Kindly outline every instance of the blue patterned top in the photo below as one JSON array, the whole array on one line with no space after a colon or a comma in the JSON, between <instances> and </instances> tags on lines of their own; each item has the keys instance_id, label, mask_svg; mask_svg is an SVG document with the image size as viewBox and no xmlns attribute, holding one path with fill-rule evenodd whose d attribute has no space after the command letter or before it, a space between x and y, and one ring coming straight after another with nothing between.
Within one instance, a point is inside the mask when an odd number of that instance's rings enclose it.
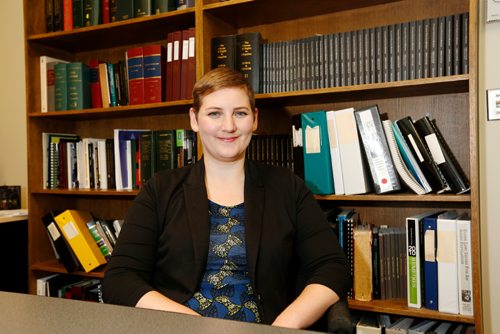
<instances>
[{"instance_id":1,"label":"blue patterned top","mask_svg":"<svg viewBox=\"0 0 500 334\"><path fill-rule=\"evenodd\" d=\"M246 253L245 232L245 212L243 204L232 206L221 206L209 200L210 239L208 257L205 272L199 289L192 298L187 301L186 305L203 316L210 317L236 320L248 322L260 322L260 318L253 289L249 277Z\"/></svg>"}]
</instances>

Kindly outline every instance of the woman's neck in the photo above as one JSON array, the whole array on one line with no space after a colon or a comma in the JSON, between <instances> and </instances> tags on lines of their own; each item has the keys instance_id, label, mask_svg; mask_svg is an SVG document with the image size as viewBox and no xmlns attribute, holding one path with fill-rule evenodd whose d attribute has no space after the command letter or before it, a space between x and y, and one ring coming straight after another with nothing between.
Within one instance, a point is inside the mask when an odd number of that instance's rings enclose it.
<instances>
[{"instance_id":1,"label":"woman's neck","mask_svg":"<svg viewBox=\"0 0 500 334\"><path fill-rule=\"evenodd\" d=\"M244 165L245 160L243 159L232 162L225 162L213 161L209 159L204 161L205 165L205 183L206 185L208 198L212 201L220 205L231 206L239 204L244 201L244 182L245 178Z\"/></svg>"}]
</instances>

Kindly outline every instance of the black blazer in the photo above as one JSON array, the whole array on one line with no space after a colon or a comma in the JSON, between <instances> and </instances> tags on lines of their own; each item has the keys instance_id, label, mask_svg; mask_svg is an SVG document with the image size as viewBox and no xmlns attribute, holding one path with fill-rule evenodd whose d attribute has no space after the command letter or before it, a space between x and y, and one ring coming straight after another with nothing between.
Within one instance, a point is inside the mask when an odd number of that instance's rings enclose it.
<instances>
[{"instance_id":1,"label":"black blazer","mask_svg":"<svg viewBox=\"0 0 500 334\"><path fill-rule=\"evenodd\" d=\"M134 306L145 293L156 290L178 302L184 303L197 291L206 265L209 243L208 199L204 181L204 165L203 160L193 166L160 172L144 185L130 208L103 280L103 297L105 302ZM318 283L330 287L342 298L351 286L351 278L344 254L320 207L302 180L286 169L268 166L249 161L245 163L245 224L248 266L250 278L255 287L262 323L271 323L289 304L296 296L296 280L299 269L304 273L305 284Z\"/></svg>"}]
</instances>

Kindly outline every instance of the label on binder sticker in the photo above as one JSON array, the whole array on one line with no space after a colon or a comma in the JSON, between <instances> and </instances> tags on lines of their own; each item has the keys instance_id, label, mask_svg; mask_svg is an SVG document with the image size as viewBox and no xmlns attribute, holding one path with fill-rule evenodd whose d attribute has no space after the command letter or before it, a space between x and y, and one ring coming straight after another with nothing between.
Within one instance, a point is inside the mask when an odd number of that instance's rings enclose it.
<instances>
[{"instance_id":1,"label":"label on binder sticker","mask_svg":"<svg viewBox=\"0 0 500 334\"><path fill-rule=\"evenodd\" d=\"M61 236L58 229L57 228L55 224L56 223L50 223L47 227L48 230L51 236L52 240L56 240Z\"/></svg>"},{"instance_id":2,"label":"label on binder sticker","mask_svg":"<svg viewBox=\"0 0 500 334\"><path fill-rule=\"evenodd\" d=\"M319 126L309 127L311 126L307 125L305 131L305 145L304 149L306 154L316 154L321 152L321 147L320 128Z\"/></svg>"},{"instance_id":3,"label":"label on binder sticker","mask_svg":"<svg viewBox=\"0 0 500 334\"><path fill-rule=\"evenodd\" d=\"M446 162L440 145L437 137L436 134L430 134L426 136L425 135L425 139L430 151L432 156L437 165Z\"/></svg>"},{"instance_id":4,"label":"label on binder sticker","mask_svg":"<svg viewBox=\"0 0 500 334\"><path fill-rule=\"evenodd\" d=\"M66 235L69 240L70 240L77 236L78 235L78 231L73 221L69 221L63 228Z\"/></svg>"}]
</instances>

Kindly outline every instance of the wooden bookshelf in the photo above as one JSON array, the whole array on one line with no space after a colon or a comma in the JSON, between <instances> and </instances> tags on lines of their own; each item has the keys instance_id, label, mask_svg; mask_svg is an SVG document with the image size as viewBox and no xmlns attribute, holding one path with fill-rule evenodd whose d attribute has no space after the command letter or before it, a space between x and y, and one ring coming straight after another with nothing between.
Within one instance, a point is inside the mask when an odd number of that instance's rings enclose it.
<instances>
[{"instance_id":1,"label":"wooden bookshelf","mask_svg":"<svg viewBox=\"0 0 500 334\"><path fill-rule=\"evenodd\" d=\"M40 86L39 57L43 55L84 62L96 57L112 61L123 59L127 47L157 43L166 44L167 33L196 26L196 73L198 78L210 69L210 52L211 38L221 35L259 31L266 43L291 40L321 34L329 34L468 12L469 16L469 70L467 74L431 78L263 94L256 95L259 110L259 134L288 133L291 126L290 115L321 109L334 110L350 107L359 108L377 104L381 112L393 120L409 115L415 119L428 115L435 119L457 160L471 182L471 192L464 195L416 195L407 193L382 195L316 196L323 207L355 208L367 223L402 226L407 215L430 210L456 210L469 212L472 226L474 301L474 317L467 317L407 307L404 300L362 302L350 301L350 308L359 310L460 322L475 325L478 333L482 332L481 298L480 235L478 163L477 57L478 9L479 1L475 0L342 0L338 1L234 0L221 2L216 0L197 0L194 8L63 32L45 32L45 0L24 1L27 104L26 114L28 139L29 263L29 284L31 293L36 293L36 278L52 273L65 273L65 268L56 261L40 217L51 210L84 209L103 217L123 217L138 191L92 190L45 190L42 185L42 132L62 132L75 133L83 137L112 138L114 128L172 129L189 127L188 112L191 100L174 101L145 105L40 113ZM80 276L102 277L103 270L91 273L77 272Z\"/></svg>"}]
</instances>

